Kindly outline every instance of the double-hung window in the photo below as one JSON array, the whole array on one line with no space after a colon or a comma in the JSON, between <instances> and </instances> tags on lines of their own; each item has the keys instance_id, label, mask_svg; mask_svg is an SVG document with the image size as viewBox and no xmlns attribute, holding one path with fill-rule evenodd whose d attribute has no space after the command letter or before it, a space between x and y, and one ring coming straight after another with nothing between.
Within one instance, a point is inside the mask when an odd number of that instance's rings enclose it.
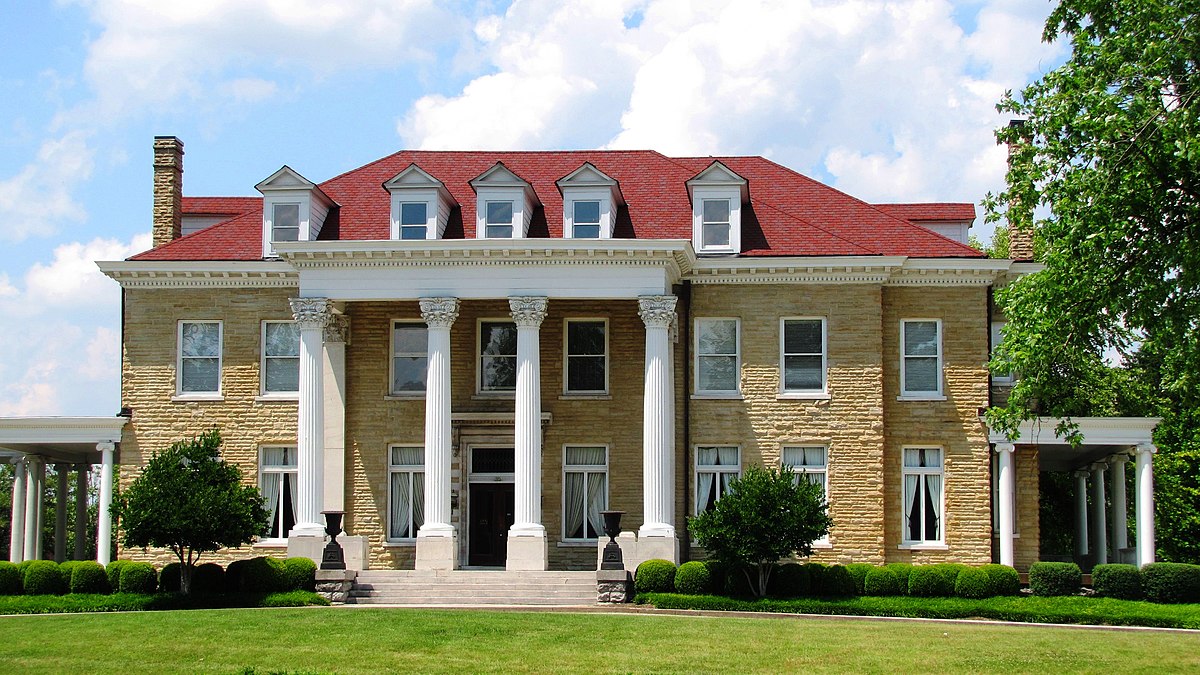
<instances>
[{"instance_id":1,"label":"double-hung window","mask_svg":"<svg viewBox=\"0 0 1200 675\"><path fill-rule=\"evenodd\" d=\"M1006 322L1001 321L991 323L991 355L995 355L996 348L1002 343ZM1014 383L1014 378L1012 372L992 371L992 383L999 385L1010 385Z\"/></svg>"},{"instance_id":2,"label":"double-hung window","mask_svg":"<svg viewBox=\"0 0 1200 675\"><path fill-rule=\"evenodd\" d=\"M300 218L300 203L278 203L273 205L271 237L271 242L293 242L299 240Z\"/></svg>"},{"instance_id":3,"label":"double-hung window","mask_svg":"<svg viewBox=\"0 0 1200 675\"><path fill-rule=\"evenodd\" d=\"M297 488L297 449L293 447L264 447L259 449L259 487L264 500L264 504L270 516L268 528L261 536L265 539L285 539L290 531L295 526L298 501Z\"/></svg>"},{"instance_id":4,"label":"double-hung window","mask_svg":"<svg viewBox=\"0 0 1200 675\"><path fill-rule=\"evenodd\" d=\"M424 392L426 387L428 342L427 328L424 323L416 322L394 321L392 330L391 394L400 395Z\"/></svg>"},{"instance_id":5,"label":"double-hung window","mask_svg":"<svg viewBox=\"0 0 1200 675\"><path fill-rule=\"evenodd\" d=\"M942 393L942 354L941 321L934 319L915 319L901 321L901 367L902 397L940 397Z\"/></svg>"},{"instance_id":6,"label":"double-hung window","mask_svg":"<svg viewBox=\"0 0 1200 675\"><path fill-rule=\"evenodd\" d=\"M486 238L513 238L513 201L488 201L485 205L486 211L485 216Z\"/></svg>"},{"instance_id":7,"label":"double-hung window","mask_svg":"<svg viewBox=\"0 0 1200 675\"><path fill-rule=\"evenodd\" d=\"M607 509L608 497L607 448L603 446L565 446L564 451L564 490L563 537L568 540L595 540L603 531L603 519L600 513Z\"/></svg>"},{"instance_id":8,"label":"double-hung window","mask_svg":"<svg viewBox=\"0 0 1200 675\"><path fill-rule=\"evenodd\" d=\"M903 539L905 543L912 544L941 543L943 539L943 451L939 448L925 448L909 447L903 449L902 477L903 481Z\"/></svg>"},{"instance_id":9,"label":"double-hung window","mask_svg":"<svg viewBox=\"0 0 1200 675\"><path fill-rule=\"evenodd\" d=\"M300 338L298 326L294 321L264 321L262 337L261 382L261 393L265 395L298 393L299 388L299 360Z\"/></svg>"},{"instance_id":10,"label":"double-hung window","mask_svg":"<svg viewBox=\"0 0 1200 675\"><path fill-rule=\"evenodd\" d=\"M695 511L698 515L712 508L718 500L728 492L731 482L740 475L740 449L735 446L701 446L696 448L696 494Z\"/></svg>"},{"instance_id":11,"label":"double-hung window","mask_svg":"<svg viewBox=\"0 0 1200 675\"><path fill-rule=\"evenodd\" d=\"M402 202L399 206L399 238L403 240L423 240L427 238L428 222L428 202Z\"/></svg>"},{"instance_id":12,"label":"double-hung window","mask_svg":"<svg viewBox=\"0 0 1200 675\"><path fill-rule=\"evenodd\" d=\"M696 320L696 364L697 394L736 394L739 390L740 359L739 354L739 319L706 318Z\"/></svg>"},{"instance_id":13,"label":"double-hung window","mask_svg":"<svg viewBox=\"0 0 1200 675\"><path fill-rule=\"evenodd\" d=\"M517 335L515 323L510 321L481 321L479 325L479 391L484 392L512 392L516 389Z\"/></svg>"},{"instance_id":14,"label":"double-hung window","mask_svg":"<svg viewBox=\"0 0 1200 675\"><path fill-rule=\"evenodd\" d=\"M783 393L810 394L823 394L826 388L826 357L825 320L820 318L797 318L781 320L781 363L782 367L781 388Z\"/></svg>"},{"instance_id":15,"label":"double-hung window","mask_svg":"<svg viewBox=\"0 0 1200 675\"><path fill-rule=\"evenodd\" d=\"M702 249L716 248L720 250L731 246L731 214L730 201L726 199L704 199L702 204L701 241Z\"/></svg>"},{"instance_id":16,"label":"double-hung window","mask_svg":"<svg viewBox=\"0 0 1200 675\"><path fill-rule=\"evenodd\" d=\"M566 322L565 393L603 394L607 392L607 340L606 321L602 319L568 319Z\"/></svg>"},{"instance_id":17,"label":"double-hung window","mask_svg":"<svg viewBox=\"0 0 1200 675\"><path fill-rule=\"evenodd\" d=\"M601 203L597 200L578 200L572 202L572 238L599 238L601 234Z\"/></svg>"},{"instance_id":18,"label":"double-hung window","mask_svg":"<svg viewBox=\"0 0 1200 675\"><path fill-rule=\"evenodd\" d=\"M178 337L177 388L178 395L216 395L220 393L220 383L222 352L222 323L218 321L180 321Z\"/></svg>"},{"instance_id":19,"label":"double-hung window","mask_svg":"<svg viewBox=\"0 0 1200 675\"><path fill-rule=\"evenodd\" d=\"M424 509L424 465L423 448L419 446L390 446L389 451L389 483L388 540L393 541L414 539L423 523Z\"/></svg>"},{"instance_id":20,"label":"double-hung window","mask_svg":"<svg viewBox=\"0 0 1200 675\"><path fill-rule=\"evenodd\" d=\"M804 481L820 487L824 499L828 502L828 476L827 449L822 446L784 446L782 450L782 464L792 468L797 482ZM828 535L817 540L818 543L828 543Z\"/></svg>"}]
</instances>

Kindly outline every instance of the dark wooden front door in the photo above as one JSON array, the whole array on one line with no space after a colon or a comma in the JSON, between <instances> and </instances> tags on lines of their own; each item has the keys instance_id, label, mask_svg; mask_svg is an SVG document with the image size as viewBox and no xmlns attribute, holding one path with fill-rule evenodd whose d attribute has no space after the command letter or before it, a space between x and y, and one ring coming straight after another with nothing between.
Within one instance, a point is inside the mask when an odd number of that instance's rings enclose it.
<instances>
[{"instance_id":1,"label":"dark wooden front door","mask_svg":"<svg viewBox=\"0 0 1200 675\"><path fill-rule=\"evenodd\" d=\"M507 533L514 521L514 485L510 483L471 483L469 489L469 503L470 515L468 564L474 566L505 566L507 554Z\"/></svg>"}]
</instances>

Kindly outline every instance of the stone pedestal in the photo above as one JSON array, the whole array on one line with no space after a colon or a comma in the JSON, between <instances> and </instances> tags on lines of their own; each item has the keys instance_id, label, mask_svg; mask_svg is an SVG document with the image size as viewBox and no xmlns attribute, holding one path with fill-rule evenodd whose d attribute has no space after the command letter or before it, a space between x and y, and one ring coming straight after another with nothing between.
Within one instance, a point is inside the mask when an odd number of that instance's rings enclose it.
<instances>
[{"instance_id":1,"label":"stone pedestal","mask_svg":"<svg viewBox=\"0 0 1200 675\"><path fill-rule=\"evenodd\" d=\"M512 571L545 571L548 566L548 544L545 536L513 536L508 536L506 569Z\"/></svg>"},{"instance_id":2,"label":"stone pedestal","mask_svg":"<svg viewBox=\"0 0 1200 675\"><path fill-rule=\"evenodd\" d=\"M414 567L418 570L452 570L457 569L458 538L453 532L448 536L418 536L416 543L415 560Z\"/></svg>"},{"instance_id":3,"label":"stone pedestal","mask_svg":"<svg viewBox=\"0 0 1200 675\"><path fill-rule=\"evenodd\" d=\"M632 600L632 578L629 572L624 570L597 570L597 603L624 603Z\"/></svg>"},{"instance_id":4,"label":"stone pedestal","mask_svg":"<svg viewBox=\"0 0 1200 675\"><path fill-rule=\"evenodd\" d=\"M357 575L357 571L349 570L316 570L316 592L334 604L345 604L353 585L354 581Z\"/></svg>"},{"instance_id":5,"label":"stone pedestal","mask_svg":"<svg viewBox=\"0 0 1200 675\"><path fill-rule=\"evenodd\" d=\"M343 550L346 567L346 571L359 571L368 569L368 539L363 536L353 536L342 534L337 539ZM307 536L290 536L288 540L287 553L288 557L305 557L311 559L319 566L327 540L327 537Z\"/></svg>"}]
</instances>

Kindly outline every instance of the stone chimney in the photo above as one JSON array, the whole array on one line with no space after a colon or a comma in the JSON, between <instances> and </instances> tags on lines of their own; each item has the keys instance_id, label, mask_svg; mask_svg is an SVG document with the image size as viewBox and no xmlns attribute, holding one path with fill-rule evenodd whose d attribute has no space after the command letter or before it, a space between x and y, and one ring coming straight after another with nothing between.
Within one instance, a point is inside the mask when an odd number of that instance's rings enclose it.
<instances>
[{"instance_id":1,"label":"stone chimney","mask_svg":"<svg viewBox=\"0 0 1200 675\"><path fill-rule=\"evenodd\" d=\"M173 136L155 136L153 146L153 219L152 232L153 246L157 247L168 243L181 236L182 212L182 180L184 147L181 140Z\"/></svg>"},{"instance_id":2,"label":"stone chimney","mask_svg":"<svg viewBox=\"0 0 1200 675\"><path fill-rule=\"evenodd\" d=\"M1010 216L1008 225L1009 233L1009 258L1022 261L1032 261L1034 256L1033 230L1030 222L1019 225L1012 222L1012 217ZM1014 128L1024 137L1025 120L1019 119L1014 119L1009 122L1010 128ZM1014 155L1017 151L1017 146L1011 140L1008 144L1008 159L1010 167ZM1011 207L1019 207L1015 203Z\"/></svg>"}]
</instances>

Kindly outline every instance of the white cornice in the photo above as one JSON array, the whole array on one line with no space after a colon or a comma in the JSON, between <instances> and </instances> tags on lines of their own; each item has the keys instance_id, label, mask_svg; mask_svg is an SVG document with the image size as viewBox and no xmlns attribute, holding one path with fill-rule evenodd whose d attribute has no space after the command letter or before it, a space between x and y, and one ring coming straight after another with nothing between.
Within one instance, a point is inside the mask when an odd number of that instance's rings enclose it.
<instances>
[{"instance_id":1,"label":"white cornice","mask_svg":"<svg viewBox=\"0 0 1200 675\"><path fill-rule=\"evenodd\" d=\"M115 280L124 288L270 288L299 286L298 275L288 263L279 261L100 261L95 263L105 275Z\"/></svg>"},{"instance_id":2,"label":"white cornice","mask_svg":"<svg viewBox=\"0 0 1200 675\"><path fill-rule=\"evenodd\" d=\"M11 444L36 444L120 442L122 429L128 421L126 417L16 417L0 418L0 445Z\"/></svg>"},{"instance_id":3,"label":"white cornice","mask_svg":"<svg viewBox=\"0 0 1200 675\"><path fill-rule=\"evenodd\" d=\"M699 258L688 278L697 284L846 283L881 284L895 286L972 286L994 284L998 278L1012 273L1010 260L976 259L927 259L898 256L830 256L826 257L783 257Z\"/></svg>"},{"instance_id":4,"label":"white cornice","mask_svg":"<svg viewBox=\"0 0 1200 675\"><path fill-rule=\"evenodd\" d=\"M1152 432L1162 419L1155 417L1075 417L1070 420L1076 425L1081 436L1081 445L1099 445L1130 446L1152 443ZM1056 431L1058 420L1054 418L1038 418L1020 423L1018 438L1010 441L1004 433L994 430L989 430L989 442L994 443L1036 444L1055 445L1067 444L1067 441L1057 436Z\"/></svg>"}]
</instances>

